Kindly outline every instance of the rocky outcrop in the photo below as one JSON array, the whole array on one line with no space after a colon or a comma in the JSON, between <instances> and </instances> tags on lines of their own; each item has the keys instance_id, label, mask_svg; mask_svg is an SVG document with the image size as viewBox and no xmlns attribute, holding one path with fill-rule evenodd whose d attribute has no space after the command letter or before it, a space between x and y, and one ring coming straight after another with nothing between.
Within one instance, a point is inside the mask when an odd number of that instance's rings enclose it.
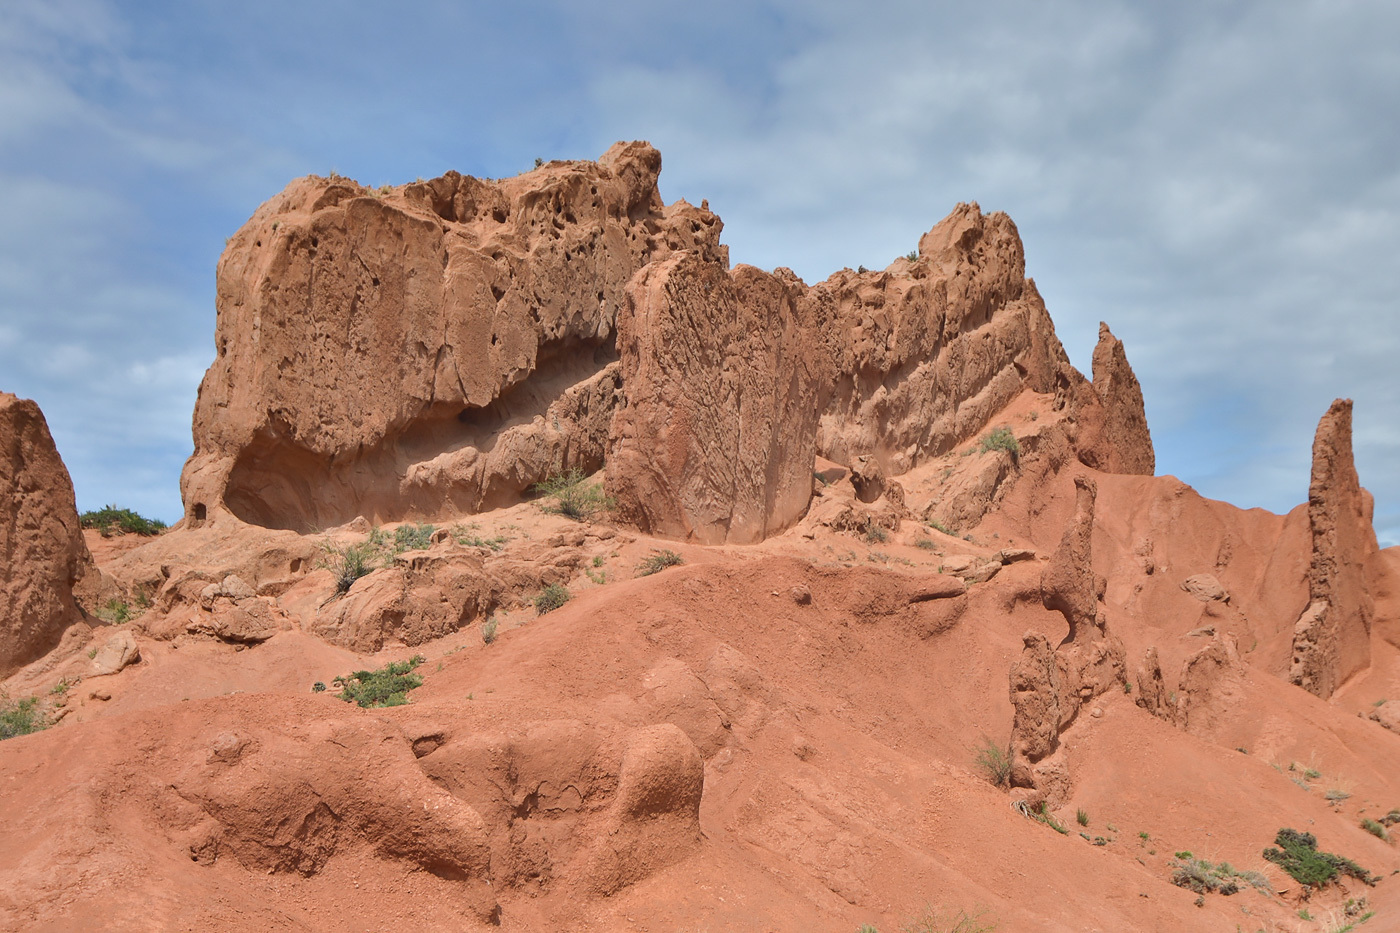
<instances>
[{"instance_id":1,"label":"rocky outcrop","mask_svg":"<svg viewBox=\"0 0 1400 933\"><path fill-rule=\"evenodd\" d=\"M594 895L609 895L686 856L700 844L699 807L705 778L702 757L684 731L670 722L624 731L600 729L572 719L507 725L508 732L480 731L446 743L420 760L429 778L481 814L489 836L491 875L497 888L543 891L565 882Z\"/></svg>"},{"instance_id":2,"label":"rocky outcrop","mask_svg":"<svg viewBox=\"0 0 1400 933\"><path fill-rule=\"evenodd\" d=\"M798 522L810 502L816 455L850 466L863 456L878 462L889 480L975 436L1021 392L1055 393L1069 413L1082 461L1105 471L1152 471L1152 459L1138 384L1117 341L1103 329L1092 384L1071 367L1025 265L1022 244L1010 218L963 203L920 239L919 250L879 271L843 271L811 287L787 270L730 269L718 216L680 201L664 206L656 186L661 156L646 143L618 143L597 162L553 162L514 178L489 181L456 175L375 191L340 177L300 179L262 207L233 238L218 267L217 356L201 387L194 420L195 450L181 479L190 527L229 513L252 524L305 531L364 517L376 521L445 517L513 503L533 484L563 470L606 468L620 517L656 534L710 543L759 541ZM982 485L1000 486L1008 473L1001 465Z\"/></svg>"},{"instance_id":3,"label":"rocky outcrop","mask_svg":"<svg viewBox=\"0 0 1400 933\"><path fill-rule=\"evenodd\" d=\"M96 571L81 531L71 479L57 451L42 412L34 402L0 392L0 607L0 678L56 647L65 629L84 617L73 595L74 585Z\"/></svg>"},{"instance_id":4,"label":"rocky outcrop","mask_svg":"<svg viewBox=\"0 0 1400 933\"><path fill-rule=\"evenodd\" d=\"M1093 382L1087 386L1076 373L1066 375L1071 411L1078 428L1075 444L1080 462L1107 473L1154 475L1155 455L1146 419L1141 387L1127 360L1122 342L1111 334L1107 324L1101 322L1098 341L1092 356Z\"/></svg>"},{"instance_id":5,"label":"rocky outcrop","mask_svg":"<svg viewBox=\"0 0 1400 933\"><path fill-rule=\"evenodd\" d=\"M1374 607L1366 582L1365 565L1379 551L1372 523L1373 498L1360 487L1352 453L1352 400L1338 398L1320 420L1313 444L1308 510L1313 552L1308 577L1310 603L1295 626L1289 681L1326 699L1348 678L1370 662L1369 643Z\"/></svg>"},{"instance_id":6,"label":"rocky outcrop","mask_svg":"<svg viewBox=\"0 0 1400 933\"><path fill-rule=\"evenodd\" d=\"M1069 363L1034 283L1025 277L1024 250L1014 223L1004 213L983 214L976 203L961 204L921 238L916 259L899 258L884 270L864 272L841 271L808 290L807 301L821 308L822 332L813 336L831 353L835 378L823 407L818 452L832 460L850 465L858 455L880 453L887 472L896 476L978 434L1023 388L1049 393L1060 366Z\"/></svg>"},{"instance_id":7,"label":"rocky outcrop","mask_svg":"<svg viewBox=\"0 0 1400 933\"><path fill-rule=\"evenodd\" d=\"M917 258L899 258L883 271L842 271L809 288L784 268L770 274L746 266L727 273L721 257L673 259L640 275L619 325L625 404L614 419L613 446L608 453L608 485L624 514L650 531L712 543L755 541L799 520L811 496L811 466L817 455L855 467L856 497L870 503L901 487L891 477L974 436L1022 390L1052 391L1056 374L1069 364L1033 283L1024 278L1024 255L1014 224L1003 214L984 215L975 204L962 204L922 238Z\"/></svg>"},{"instance_id":8,"label":"rocky outcrop","mask_svg":"<svg viewBox=\"0 0 1400 933\"><path fill-rule=\"evenodd\" d=\"M456 631L495 608L501 588L483 571L480 558L462 553L439 554L419 551L401 555L390 566L359 579L343 597L323 604L309 627L311 632L333 643L361 653L374 653L391 640L411 647Z\"/></svg>"},{"instance_id":9,"label":"rocky outcrop","mask_svg":"<svg viewBox=\"0 0 1400 933\"><path fill-rule=\"evenodd\" d=\"M801 283L789 274L769 275L746 265L728 273L721 260L689 252L648 267L635 279L618 322L618 342L626 401L613 420L606 484L622 515L646 532L710 544L756 542L797 522L811 499L818 411L814 403L826 381L827 363L810 343L815 326L801 297Z\"/></svg>"},{"instance_id":10,"label":"rocky outcrop","mask_svg":"<svg viewBox=\"0 0 1400 933\"><path fill-rule=\"evenodd\" d=\"M374 191L341 176L300 178L266 204L233 237L218 266L216 359L203 379L194 417L195 452L181 477L187 518L193 525L228 511L253 524L302 530L342 523L358 515L380 520L495 507L555 470L599 468L618 387L613 328L629 281L638 269L681 248L722 263L718 217L681 201L665 207L656 188L661 156L645 142L615 145L597 162L553 162L521 176L491 181L450 173L434 180Z\"/></svg>"},{"instance_id":11,"label":"rocky outcrop","mask_svg":"<svg viewBox=\"0 0 1400 933\"><path fill-rule=\"evenodd\" d=\"M1040 579L1041 600L1046 609L1060 612L1068 624L1070 633L1052 652L1049 641L1042 633L1026 632L1021 657L1013 663L1010 675L1010 694L1014 712L1011 747L1013 785L1063 798L1069 789L1067 773L1054 758L1060 734L1073 723L1084 705L1114 686L1125 682L1125 651L1120 639L1108 631L1103 600L1107 581L1093 572L1092 537L1097 486L1090 477L1076 476L1076 510Z\"/></svg>"}]
</instances>

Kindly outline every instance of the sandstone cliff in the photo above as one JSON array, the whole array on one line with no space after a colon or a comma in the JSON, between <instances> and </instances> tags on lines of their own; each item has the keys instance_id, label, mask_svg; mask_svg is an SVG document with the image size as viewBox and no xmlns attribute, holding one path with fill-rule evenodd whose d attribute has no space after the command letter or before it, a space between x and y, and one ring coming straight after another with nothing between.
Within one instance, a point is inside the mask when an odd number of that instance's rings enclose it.
<instances>
[{"instance_id":1,"label":"sandstone cliff","mask_svg":"<svg viewBox=\"0 0 1400 933\"><path fill-rule=\"evenodd\" d=\"M603 464L603 443L618 387L613 330L618 307L634 271L680 248L722 261L717 216L681 202L663 207L656 185L661 155L644 143L617 144L597 162L553 162L525 175L493 182L455 174L377 192L340 177L300 179L261 207L233 238L218 267L217 356L202 383L194 417L195 452L181 478L188 519L199 522L224 509L253 524L300 529L340 523L361 514L379 520L486 509L511 500L553 471L576 467L591 472Z\"/></svg>"},{"instance_id":2,"label":"sandstone cliff","mask_svg":"<svg viewBox=\"0 0 1400 933\"><path fill-rule=\"evenodd\" d=\"M66 628L84 617L73 597L73 586L95 570L82 536L71 479L57 451L42 412L34 402L0 392L0 677L54 649Z\"/></svg>"},{"instance_id":3,"label":"sandstone cliff","mask_svg":"<svg viewBox=\"0 0 1400 933\"><path fill-rule=\"evenodd\" d=\"M307 531L364 516L374 522L468 514L517 501L533 484L563 470L605 467L620 516L649 532L706 543L754 542L793 525L809 506L816 455L847 464L868 456L897 476L977 435L1022 392L1055 393L1083 462L1109 472L1152 472L1153 458L1139 388L1118 342L1103 329L1092 383L1071 367L1025 266L1021 241L1010 218L963 203L921 239L918 252L878 271L842 271L811 287L786 270L730 269L719 219L704 206L662 203L657 187L661 156L646 143L617 144L597 162L557 162L495 182L455 175L375 192L342 178L301 178L261 208L233 239L219 266L217 356L202 384L194 418L195 451L181 480L191 525L228 513L253 524Z\"/></svg>"}]
</instances>

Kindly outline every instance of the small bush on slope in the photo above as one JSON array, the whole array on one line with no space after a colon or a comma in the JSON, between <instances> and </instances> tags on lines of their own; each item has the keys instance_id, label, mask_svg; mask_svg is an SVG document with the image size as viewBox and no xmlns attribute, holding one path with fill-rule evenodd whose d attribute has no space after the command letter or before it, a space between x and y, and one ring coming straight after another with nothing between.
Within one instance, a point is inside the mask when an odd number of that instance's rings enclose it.
<instances>
[{"instance_id":1,"label":"small bush on slope","mask_svg":"<svg viewBox=\"0 0 1400 933\"><path fill-rule=\"evenodd\" d=\"M655 552L638 565L636 575L641 576L652 575L670 567L681 565L684 560L675 552L668 549L663 549Z\"/></svg>"},{"instance_id":2,"label":"small bush on slope","mask_svg":"<svg viewBox=\"0 0 1400 933\"><path fill-rule=\"evenodd\" d=\"M979 449L981 453L1004 450L1011 454L1014 461L1018 460L1020 449L1019 444L1014 434L1008 427L1003 426L994 429L980 439Z\"/></svg>"},{"instance_id":3,"label":"small bush on slope","mask_svg":"<svg viewBox=\"0 0 1400 933\"><path fill-rule=\"evenodd\" d=\"M1278 831L1275 841L1276 848L1272 847L1264 849L1263 858L1278 865L1300 884L1312 887L1320 887L1335 880L1339 873L1354 877L1369 885L1376 883L1368 871L1347 858L1317 850L1315 837L1309 833L1300 833L1288 827Z\"/></svg>"},{"instance_id":4,"label":"small bush on slope","mask_svg":"<svg viewBox=\"0 0 1400 933\"><path fill-rule=\"evenodd\" d=\"M411 672L426 660L422 655L416 655L405 661L391 662L384 668L374 671L358 671L335 680L343 688L336 697L347 702L354 702L363 708L380 708L407 704L407 692L422 685L422 677Z\"/></svg>"},{"instance_id":5,"label":"small bush on slope","mask_svg":"<svg viewBox=\"0 0 1400 933\"><path fill-rule=\"evenodd\" d=\"M1009 787L1012 766L1009 752L984 735L976 751L975 763L980 774L995 786L1001 788Z\"/></svg>"},{"instance_id":6,"label":"small bush on slope","mask_svg":"<svg viewBox=\"0 0 1400 933\"><path fill-rule=\"evenodd\" d=\"M538 615L545 614L561 607L571 598L571 594L565 586L555 583L551 583L535 597L534 604Z\"/></svg>"},{"instance_id":7,"label":"small bush on slope","mask_svg":"<svg viewBox=\"0 0 1400 933\"><path fill-rule=\"evenodd\" d=\"M47 725L42 714L38 708L38 698L32 697L11 701L4 694L0 692L0 740L28 734L44 729Z\"/></svg>"},{"instance_id":8,"label":"small bush on slope","mask_svg":"<svg viewBox=\"0 0 1400 933\"><path fill-rule=\"evenodd\" d=\"M592 521L598 514L611 510L615 505L604 493L599 483L585 483L585 475L582 470L572 469L535 484L533 490L543 497L554 501L543 506L546 512L557 514L579 521Z\"/></svg>"},{"instance_id":9,"label":"small bush on slope","mask_svg":"<svg viewBox=\"0 0 1400 933\"><path fill-rule=\"evenodd\" d=\"M369 540L355 544L345 545L337 545L327 539L319 545L323 553L322 559L318 562L318 566L331 570L335 578L336 586L336 595L342 595L350 589L355 581L377 569L381 555L381 550L372 536Z\"/></svg>"}]
</instances>

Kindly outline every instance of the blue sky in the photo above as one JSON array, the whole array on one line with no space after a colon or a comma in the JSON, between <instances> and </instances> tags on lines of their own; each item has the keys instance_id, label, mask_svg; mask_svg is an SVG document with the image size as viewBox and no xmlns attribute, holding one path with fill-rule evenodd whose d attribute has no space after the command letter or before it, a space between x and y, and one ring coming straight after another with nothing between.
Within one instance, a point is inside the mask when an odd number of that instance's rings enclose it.
<instances>
[{"instance_id":1,"label":"blue sky","mask_svg":"<svg viewBox=\"0 0 1400 933\"><path fill-rule=\"evenodd\" d=\"M1011 214L1026 244L1027 261L1074 362L1085 370L1101 318L1122 338L1143 385L1159 466L1215 498L1282 511L1306 499L1311 432L1334 396L1354 397L1358 470L1377 498L1377 528L1384 543L1400 540L1400 192L1400 5L1379 0L1145 3L932 2L556 3L106 2L102 0L5 0L0 18L0 388L39 401L72 473L81 509L114 502L171 520L179 517L178 472L191 447L189 422L199 378L213 355L214 267L226 237L293 176L335 170L369 184L398 183L451 170L491 177L517 173L541 158L594 158L616 139L648 139L664 153L663 196L711 201L735 262L790 267L810 283L843 266L884 266L962 199Z\"/></svg>"}]
</instances>

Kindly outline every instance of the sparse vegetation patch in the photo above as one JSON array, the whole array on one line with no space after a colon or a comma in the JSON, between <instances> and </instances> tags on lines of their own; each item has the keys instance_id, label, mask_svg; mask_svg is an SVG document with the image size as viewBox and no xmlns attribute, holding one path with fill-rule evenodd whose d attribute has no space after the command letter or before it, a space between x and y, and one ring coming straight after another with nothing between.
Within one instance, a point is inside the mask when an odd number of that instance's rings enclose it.
<instances>
[{"instance_id":1,"label":"sparse vegetation patch","mask_svg":"<svg viewBox=\"0 0 1400 933\"><path fill-rule=\"evenodd\" d=\"M419 550L428 548L435 529L432 524L420 523L402 525L395 529L393 549L395 553L411 550Z\"/></svg>"},{"instance_id":2,"label":"sparse vegetation patch","mask_svg":"<svg viewBox=\"0 0 1400 933\"><path fill-rule=\"evenodd\" d=\"M115 625L123 624L131 619L133 615L130 605L125 601L115 597L109 599L96 609L95 613L100 620Z\"/></svg>"},{"instance_id":3,"label":"sparse vegetation patch","mask_svg":"<svg viewBox=\"0 0 1400 933\"><path fill-rule=\"evenodd\" d=\"M347 545L339 545L327 539L318 545L324 554L316 566L330 570L335 578L335 595L342 595L349 591L355 581L377 569L381 559L381 550L373 532L366 541Z\"/></svg>"},{"instance_id":4,"label":"sparse vegetation patch","mask_svg":"<svg viewBox=\"0 0 1400 933\"><path fill-rule=\"evenodd\" d=\"M684 563L680 555L670 549L662 549L654 552L639 564L636 572L636 576L646 576L654 574L671 567L680 565Z\"/></svg>"},{"instance_id":5,"label":"sparse vegetation patch","mask_svg":"<svg viewBox=\"0 0 1400 933\"><path fill-rule=\"evenodd\" d=\"M994 429L982 437L979 442L979 452L984 453L995 451L1005 451L1011 454L1013 462L1018 462L1020 451L1019 443L1009 427L1002 426Z\"/></svg>"},{"instance_id":6,"label":"sparse vegetation patch","mask_svg":"<svg viewBox=\"0 0 1400 933\"><path fill-rule=\"evenodd\" d=\"M535 485L533 491L547 501L542 507L547 512L564 516L579 521L591 521L599 515L614 508L615 504L604 492L600 484L586 482L586 476L581 469L572 469L563 473L557 474Z\"/></svg>"},{"instance_id":7,"label":"sparse vegetation patch","mask_svg":"<svg viewBox=\"0 0 1400 933\"><path fill-rule=\"evenodd\" d=\"M978 771L990 783L999 788L1009 787L1012 767L1009 750L996 743L989 737L983 736L976 750L975 761Z\"/></svg>"},{"instance_id":8,"label":"sparse vegetation patch","mask_svg":"<svg viewBox=\"0 0 1400 933\"><path fill-rule=\"evenodd\" d=\"M1274 847L1267 848L1262 852L1265 859L1278 865L1298 883L1309 887L1321 887L1335 880L1339 874L1354 877L1369 885L1376 883L1369 872L1351 860L1335 854L1318 851L1316 837L1309 833L1301 833L1290 828L1278 830Z\"/></svg>"},{"instance_id":9,"label":"sparse vegetation patch","mask_svg":"<svg viewBox=\"0 0 1400 933\"><path fill-rule=\"evenodd\" d=\"M1232 895L1240 890L1242 881L1262 891L1272 891L1272 886L1264 874L1254 871L1237 871L1226 861L1213 866L1208 860L1194 858L1190 852L1178 852L1172 864L1172 884L1190 889L1198 894L1213 893Z\"/></svg>"},{"instance_id":10,"label":"sparse vegetation patch","mask_svg":"<svg viewBox=\"0 0 1400 933\"><path fill-rule=\"evenodd\" d=\"M970 913L961 909L949 912L944 911L929 905L922 912L906 921L901 928L901 933L995 933L996 923L988 918L986 910L978 909Z\"/></svg>"},{"instance_id":11,"label":"sparse vegetation patch","mask_svg":"<svg viewBox=\"0 0 1400 933\"><path fill-rule=\"evenodd\" d=\"M538 615L542 615L560 608L571 598L571 594L567 588L561 584L551 583L535 597L534 604Z\"/></svg>"},{"instance_id":12,"label":"sparse vegetation patch","mask_svg":"<svg viewBox=\"0 0 1400 933\"><path fill-rule=\"evenodd\" d=\"M483 547L496 552L500 551L510 539L504 535L482 536L480 526L476 523L454 525L450 531L458 544L470 547Z\"/></svg>"},{"instance_id":13,"label":"sparse vegetation patch","mask_svg":"<svg viewBox=\"0 0 1400 933\"><path fill-rule=\"evenodd\" d=\"M347 702L354 702L363 708L377 708L397 706L407 704L407 692L422 685L422 677L412 671L426 660L422 655L416 655L408 660L390 663L384 668L374 671L359 671L335 679L342 689L337 697Z\"/></svg>"},{"instance_id":14,"label":"sparse vegetation patch","mask_svg":"<svg viewBox=\"0 0 1400 933\"><path fill-rule=\"evenodd\" d=\"M1388 834L1384 826L1378 821L1367 818L1363 818L1360 822L1360 827L1375 836L1383 840L1388 840Z\"/></svg>"},{"instance_id":15,"label":"sparse vegetation patch","mask_svg":"<svg viewBox=\"0 0 1400 933\"><path fill-rule=\"evenodd\" d=\"M158 519L148 519L129 509L109 505L99 510L83 512L80 516L81 527L98 530L102 537L130 534L149 536L158 535L166 529L166 524Z\"/></svg>"},{"instance_id":16,"label":"sparse vegetation patch","mask_svg":"<svg viewBox=\"0 0 1400 933\"><path fill-rule=\"evenodd\" d=\"M4 694L0 692L0 740L7 739L40 731L48 725L38 705L39 701L34 696L12 701Z\"/></svg>"}]
</instances>

